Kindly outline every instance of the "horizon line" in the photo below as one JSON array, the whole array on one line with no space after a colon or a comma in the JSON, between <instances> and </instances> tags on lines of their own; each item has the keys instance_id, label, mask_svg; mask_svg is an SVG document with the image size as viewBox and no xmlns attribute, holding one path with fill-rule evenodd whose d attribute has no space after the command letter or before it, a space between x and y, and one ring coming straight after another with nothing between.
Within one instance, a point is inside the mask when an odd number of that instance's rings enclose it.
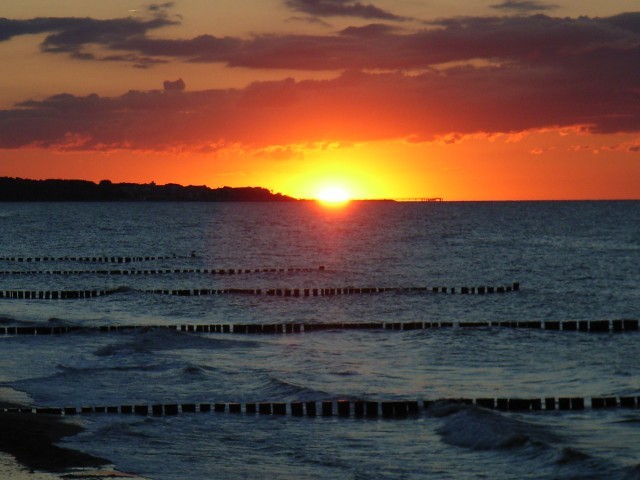
<instances>
[{"instance_id":1,"label":"horizon line","mask_svg":"<svg viewBox=\"0 0 640 480\"><path fill-rule=\"evenodd\" d=\"M561 202L596 201L640 201L640 196L633 198L559 198L522 198L500 199L450 199L440 196L426 196L389 197L350 198L347 202L365 202L369 201L407 203L427 203L498 202ZM196 185L194 184L184 185L180 183L170 182L162 184L158 184L154 181L143 183L132 181L113 181L109 179L103 179L99 181L90 180L79 178L31 178L7 176L3 175L0 178L31 181L37 182L38 181L67 181L72 182L76 181L92 183L98 185L103 182L108 182L114 184L118 184L147 185L161 187L171 185L176 185L184 188L191 187L205 187L213 190L228 188L234 189L257 188L261 188L267 190L273 194L286 196L292 198L297 201L312 201L317 202L321 200L313 198L296 197L292 195L280 192L274 192L274 190L268 187L256 186L230 186L226 185L213 187L207 184Z\"/></svg>"}]
</instances>

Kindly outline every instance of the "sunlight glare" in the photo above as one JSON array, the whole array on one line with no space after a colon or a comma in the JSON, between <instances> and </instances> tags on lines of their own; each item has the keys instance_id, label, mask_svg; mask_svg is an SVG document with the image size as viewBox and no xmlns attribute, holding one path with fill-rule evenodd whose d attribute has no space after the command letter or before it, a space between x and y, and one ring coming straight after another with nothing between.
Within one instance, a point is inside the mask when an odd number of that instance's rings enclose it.
<instances>
[{"instance_id":1,"label":"sunlight glare","mask_svg":"<svg viewBox=\"0 0 640 480\"><path fill-rule=\"evenodd\" d=\"M337 205L346 203L350 200L350 196L346 189L336 186L330 186L321 190L317 195L317 199L324 204Z\"/></svg>"}]
</instances>

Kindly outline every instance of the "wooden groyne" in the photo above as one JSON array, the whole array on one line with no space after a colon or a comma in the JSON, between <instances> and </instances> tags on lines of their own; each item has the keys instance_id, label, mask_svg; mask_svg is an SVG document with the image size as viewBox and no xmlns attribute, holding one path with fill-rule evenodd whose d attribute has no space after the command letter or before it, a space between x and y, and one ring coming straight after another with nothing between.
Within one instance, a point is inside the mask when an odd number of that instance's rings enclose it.
<instances>
[{"instance_id":1,"label":"wooden groyne","mask_svg":"<svg viewBox=\"0 0 640 480\"><path fill-rule=\"evenodd\" d=\"M640 323L639 319L612 319L614 320L554 321L439 322L416 321L412 322L340 322L312 323L308 322L259 324L251 323L159 325L127 325L59 326L0 326L0 335L58 335L79 332L122 332L140 329L162 329L190 333L210 333L243 334L249 335L256 334L272 335L279 334L295 334L339 330L369 330L408 331L457 328L464 329L474 328L479 329L499 328L518 329L531 329L552 331L600 333L639 332Z\"/></svg>"},{"instance_id":2,"label":"wooden groyne","mask_svg":"<svg viewBox=\"0 0 640 480\"><path fill-rule=\"evenodd\" d=\"M502 397L498 398L457 398L430 400L390 400L386 401L368 400L323 400L319 401L265 402L167 403L115 405L109 406L81 406L1 408L0 414L28 414L70 416L94 414L116 414L150 416L163 416L167 415L224 413L256 416L333 417L363 419L399 419L416 418L429 414L432 408L449 404L456 404L506 412L542 412L598 410L615 409L640 409L640 396L560 397L539 398Z\"/></svg>"},{"instance_id":3,"label":"wooden groyne","mask_svg":"<svg viewBox=\"0 0 640 480\"><path fill-rule=\"evenodd\" d=\"M122 287L111 289L89 290L0 290L0 299L23 300L59 300L95 298L119 293L136 291L143 293L188 297L195 296L228 295L259 295L293 298L308 297L330 297L342 295L367 295L391 292L407 293L455 294L470 295L501 294L509 292L516 292L520 290L520 282L514 283L502 286L455 287L356 287L352 286L342 287L307 288L235 288L213 289L209 288L153 289L134 289L126 287Z\"/></svg>"}]
</instances>

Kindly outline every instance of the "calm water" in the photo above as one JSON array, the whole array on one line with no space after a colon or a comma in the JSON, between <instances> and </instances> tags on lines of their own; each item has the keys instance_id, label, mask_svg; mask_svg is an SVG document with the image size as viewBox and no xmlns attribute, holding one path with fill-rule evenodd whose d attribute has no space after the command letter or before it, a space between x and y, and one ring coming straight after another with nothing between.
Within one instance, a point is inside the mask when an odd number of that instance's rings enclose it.
<instances>
[{"instance_id":1,"label":"calm water","mask_svg":"<svg viewBox=\"0 0 640 480\"><path fill-rule=\"evenodd\" d=\"M0 204L0 257L148 256L169 258L121 266L68 261L26 262L0 261L0 272L116 269L303 269L299 271L224 275L185 273L140 276L0 274L0 290L123 289L117 294L98 298L57 301L0 299L1 325L171 325L180 324L396 321L595 320L640 318L640 202L419 203L415 204L363 203L333 211L314 204L56 204ZM83 331L61 336L0 336L0 395L42 406L363 399L376 400L499 397L640 396L640 333L604 334L487 328L459 328L412 331L331 331L275 336L196 334L145 328L131 331L106 333ZM535 478L640 478L640 410L505 413L448 404L415 418L402 420L280 417L219 414L183 414L175 417L79 416L87 431L64 444L111 459L116 468L154 479L249 478L312 479ZM242 288L408 287L506 285L520 281L521 291L503 295L435 295L428 292L388 292L379 294L305 298L231 295L183 297L145 293L145 289Z\"/></svg>"}]
</instances>

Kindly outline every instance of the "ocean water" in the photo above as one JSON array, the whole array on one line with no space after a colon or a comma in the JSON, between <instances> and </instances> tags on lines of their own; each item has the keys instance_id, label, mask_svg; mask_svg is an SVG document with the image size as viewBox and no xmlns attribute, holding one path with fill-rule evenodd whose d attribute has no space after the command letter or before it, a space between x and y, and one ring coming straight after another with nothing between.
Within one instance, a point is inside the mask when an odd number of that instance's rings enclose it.
<instances>
[{"instance_id":1,"label":"ocean water","mask_svg":"<svg viewBox=\"0 0 640 480\"><path fill-rule=\"evenodd\" d=\"M430 400L464 398L515 398L640 396L640 332L597 333L492 327L462 328L459 323L472 322L639 319L640 315L640 202L356 203L334 209L308 202L289 204L112 203L0 203L0 290L118 290L104 297L58 300L0 298L0 326L139 326L130 330L103 332L93 328L62 335L0 335L0 396L40 407L236 402L276 402L342 400ZM640 478L640 409L504 412L444 401L407 419L304 417L209 412L162 416L91 414L72 417L87 429L62 444L110 459L115 468L151 479L279 479ZM419 330L332 330L270 335L201 333L154 327L174 325L393 322L452 322L454 327ZM266 290L350 287L398 288L375 294L285 297L265 294ZM263 295L174 296L151 292L158 289L230 289L262 289ZM519 281L520 291L489 295L460 295L461 286L509 286ZM145 261L119 264L78 261L77 257L151 257ZM164 270L172 273L144 275L103 275L100 270ZM431 287L456 287L457 294L433 294ZM202 270L243 270L242 274L202 274ZM43 258L47 261L18 261L13 258Z\"/></svg>"}]
</instances>

